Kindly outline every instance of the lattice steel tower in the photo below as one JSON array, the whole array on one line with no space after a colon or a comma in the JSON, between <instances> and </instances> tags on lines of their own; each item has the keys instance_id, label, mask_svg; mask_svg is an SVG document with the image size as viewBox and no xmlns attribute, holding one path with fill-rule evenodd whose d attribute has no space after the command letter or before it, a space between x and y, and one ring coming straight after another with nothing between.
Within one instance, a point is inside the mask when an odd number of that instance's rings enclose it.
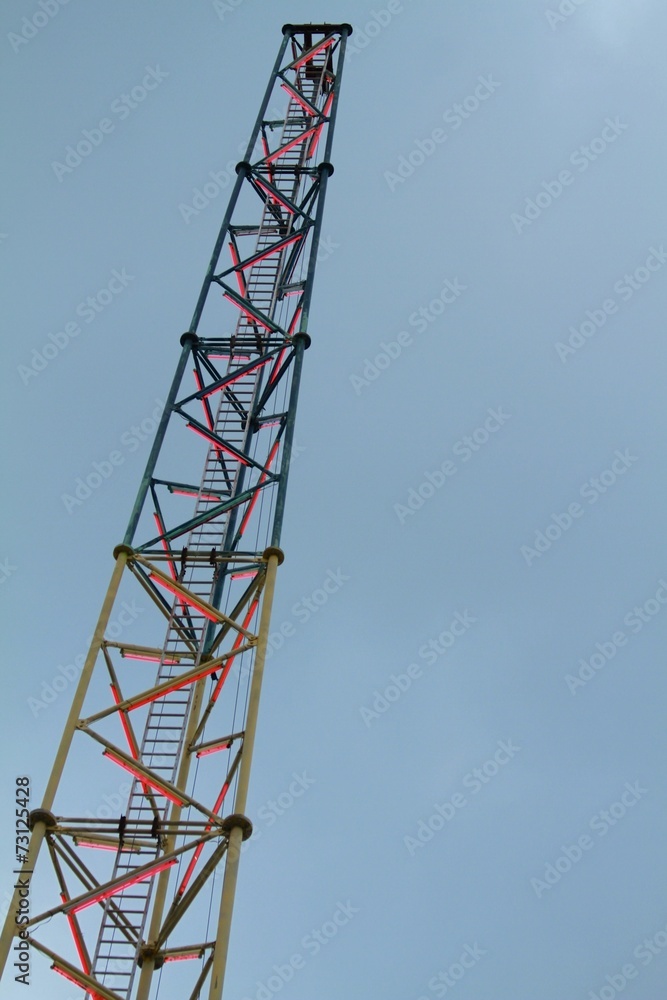
<instances>
[{"instance_id":1,"label":"lattice steel tower","mask_svg":"<svg viewBox=\"0 0 667 1000\"><path fill-rule=\"evenodd\" d=\"M252 833L245 809L275 581L303 355L310 342L307 329L343 64L349 25L285 25L280 50L236 181L188 332L181 337L181 353L123 544L116 547L113 573L41 806L30 814L31 840L24 871L54 894L53 905L27 924L30 946L94 1000L146 1000L155 994L154 973L160 969L160 996L170 999L221 998L241 842ZM138 585L152 608L133 628L143 630L140 643L125 643L104 638L115 600ZM104 820L84 814L92 781L106 788L112 767L132 778L124 815ZM17 891L0 942L3 969L16 935ZM31 876L43 845L51 858L52 877L44 864ZM211 893L216 907L208 934ZM222 884L212 876L223 862ZM188 367L195 381L185 387ZM85 758L85 789L80 779Z\"/></svg>"}]
</instances>

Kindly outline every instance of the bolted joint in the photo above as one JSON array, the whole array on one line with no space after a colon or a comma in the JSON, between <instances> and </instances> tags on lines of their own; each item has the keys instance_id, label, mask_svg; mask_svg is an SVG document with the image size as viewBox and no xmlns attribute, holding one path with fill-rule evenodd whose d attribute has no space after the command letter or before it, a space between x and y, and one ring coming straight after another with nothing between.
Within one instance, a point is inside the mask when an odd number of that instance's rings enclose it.
<instances>
[{"instance_id":1,"label":"bolted joint","mask_svg":"<svg viewBox=\"0 0 667 1000\"><path fill-rule=\"evenodd\" d=\"M229 837L234 828L240 828L242 831L242 837L243 841L249 839L253 831L253 826L248 817L240 813L227 816L221 823L221 830Z\"/></svg>"},{"instance_id":2,"label":"bolted joint","mask_svg":"<svg viewBox=\"0 0 667 1000\"><path fill-rule=\"evenodd\" d=\"M320 174L326 173L328 177L332 176L334 172L334 168L333 164L327 161L323 161L318 165L317 169Z\"/></svg>"},{"instance_id":3,"label":"bolted joint","mask_svg":"<svg viewBox=\"0 0 667 1000\"><path fill-rule=\"evenodd\" d=\"M243 174L246 179L250 178L252 171L252 167L249 161L239 161L236 165L235 170L237 174Z\"/></svg>"},{"instance_id":4,"label":"bolted joint","mask_svg":"<svg viewBox=\"0 0 667 1000\"><path fill-rule=\"evenodd\" d=\"M114 560L118 559L119 555L126 554L129 558L134 555L134 551L132 547L124 544L119 544L114 548L113 553Z\"/></svg>"},{"instance_id":5,"label":"bolted joint","mask_svg":"<svg viewBox=\"0 0 667 1000\"><path fill-rule=\"evenodd\" d=\"M311 346L312 340L308 333L304 331L300 331L295 334L292 338L292 342L296 344L299 341L303 341L303 347L305 351Z\"/></svg>"},{"instance_id":6,"label":"bolted joint","mask_svg":"<svg viewBox=\"0 0 667 1000\"><path fill-rule=\"evenodd\" d=\"M285 557L284 553L282 549L276 546L271 546L266 548L262 554L262 558L266 561L272 556L276 556L278 561L278 565L282 565L284 561Z\"/></svg>"},{"instance_id":7,"label":"bolted joint","mask_svg":"<svg viewBox=\"0 0 667 1000\"><path fill-rule=\"evenodd\" d=\"M188 344L192 347L199 343L199 338L194 332L189 331L182 334L179 340L181 346L185 346Z\"/></svg>"},{"instance_id":8,"label":"bolted joint","mask_svg":"<svg viewBox=\"0 0 667 1000\"><path fill-rule=\"evenodd\" d=\"M349 23L343 23L340 25L341 31L345 32L347 36L353 35L353 26Z\"/></svg>"},{"instance_id":9,"label":"bolted joint","mask_svg":"<svg viewBox=\"0 0 667 1000\"><path fill-rule=\"evenodd\" d=\"M37 823L43 823L48 831L53 830L57 828L57 821L55 816L48 810L38 808L31 811L28 820L28 825L31 831L32 831Z\"/></svg>"},{"instance_id":10,"label":"bolted joint","mask_svg":"<svg viewBox=\"0 0 667 1000\"><path fill-rule=\"evenodd\" d=\"M292 23L287 23L282 26L282 31L283 35L287 35L291 34L295 27Z\"/></svg>"},{"instance_id":11,"label":"bolted joint","mask_svg":"<svg viewBox=\"0 0 667 1000\"><path fill-rule=\"evenodd\" d=\"M164 956L160 953L158 948L150 944L145 944L140 949L137 958L137 963L140 968L143 968L144 961L148 960L152 961L154 970L158 970L164 965Z\"/></svg>"}]
</instances>

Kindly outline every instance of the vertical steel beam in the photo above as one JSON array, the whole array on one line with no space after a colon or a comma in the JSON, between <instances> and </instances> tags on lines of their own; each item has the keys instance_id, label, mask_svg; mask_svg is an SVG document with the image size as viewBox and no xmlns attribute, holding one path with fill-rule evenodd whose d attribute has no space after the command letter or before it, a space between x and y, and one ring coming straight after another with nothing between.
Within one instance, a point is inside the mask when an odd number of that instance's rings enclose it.
<instances>
[{"instance_id":1,"label":"vertical steel beam","mask_svg":"<svg viewBox=\"0 0 667 1000\"><path fill-rule=\"evenodd\" d=\"M188 749L198 725L204 691L204 680L200 679L196 684L192 704L189 715L183 754L175 787L185 791L190 768L191 755ZM149 947L153 945L158 936L162 920L170 875L169 869L159 875L147 941ZM136 1000L148 1000L155 968L155 956L147 953L143 960L143 965L136 995ZM180 819L182 807L178 805L173 805L170 816L170 822L175 825ZM176 839L175 834L170 834L164 848L164 854L174 850Z\"/></svg>"},{"instance_id":2,"label":"vertical steel beam","mask_svg":"<svg viewBox=\"0 0 667 1000\"><path fill-rule=\"evenodd\" d=\"M256 656L253 670L240 769L234 808L236 817L242 817L246 807L250 773L256 733L259 705L270 627L270 622L275 586L277 568L284 558L280 549L272 547L266 550L267 564L266 577L260 622ZM240 856L245 824L236 823L231 827L226 855L225 868L209 994L209 1000L221 1000L228 953L230 932Z\"/></svg>"}]
</instances>

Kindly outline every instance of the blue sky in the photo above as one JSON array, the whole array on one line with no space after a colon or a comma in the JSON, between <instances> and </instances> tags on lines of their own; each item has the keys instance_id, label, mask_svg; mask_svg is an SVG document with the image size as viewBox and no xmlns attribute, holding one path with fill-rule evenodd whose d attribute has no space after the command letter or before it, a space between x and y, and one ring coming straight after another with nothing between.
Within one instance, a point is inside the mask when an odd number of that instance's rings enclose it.
<instances>
[{"instance_id":1,"label":"blue sky","mask_svg":"<svg viewBox=\"0 0 667 1000\"><path fill-rule=\"evenodd\" d=\"M667 212L664 199L665 7L656 0L588 0L439 3L432 0L197 3L69 1L44 21L37 3L14 0L2 10L5 199L0 224L6 304L3 375L6 529L0 550L6 670L0 852L5 890L11 882L14 777L30 775L37 806L68 709L73 685L39 703L86 649L150 446L151 424L168 387L228 196L230 171L251 128L286 21L351 21L354 27L344 78L303 383L274 617L274 643L262 705L249 808L260 835L242 860L226 997L261 1000L262 989L289 999L376 995L398 1000L455 995L460 998L654 1000L667 978L667 903L660 888L665 876L667 562L663 502L667 481L664 320L667 297ZM74 765L93 814L120 796L118 778L91 788L87 761ZM77 992L33 958L32 994L66 1000ZM115 451L114 472L78 506L62 499ZM63 170L68 147L96 128L91 154ZM307 602L332 577L339 586L315 612ZM279 990L265 984L297 954L293 975ZM121 97L147 79L153 89L132 108ZM313 934L337 915L336 933L316 949ZM27 992L3 982L8 1000Z\"/></svg>"}]
</instances>

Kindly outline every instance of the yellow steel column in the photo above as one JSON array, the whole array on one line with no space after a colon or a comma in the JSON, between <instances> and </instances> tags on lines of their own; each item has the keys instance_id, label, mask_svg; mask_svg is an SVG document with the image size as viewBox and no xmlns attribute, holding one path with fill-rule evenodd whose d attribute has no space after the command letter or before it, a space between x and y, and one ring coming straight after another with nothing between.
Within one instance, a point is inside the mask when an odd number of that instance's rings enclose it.
<instances>
[{"instance_id":1,"label":"yellow steel column","mask_svg":"<svg viewBox=\"0 0 667 1000\"><path fill-rule=\"evenodd\" d=\"M205 682L203 678L196 682L183 749L183 754L175 786L181 790L185 790L188 778L191 756L188 750L198 723ZM171 871L166 869L159 876L147 941L149 948L153 945L159 934ZM143 963L135 1000L148 1000L155 966L155 956L149 952L143 956ZM174 824L180 821L182 806L173 805L169 820ZM163 853L168 854L175 848L176 835L172 833L167 840Z\"/></svg>"},{"instance_id":2,"label":"yellow steel column","mask_svg":"<svg viewBox=\"0 0 667 1000\"><path fill-rule=\"evenodd\" d=\"M244 833L248 828L248 822L244 817L255 738L259 704L268 639L277 568L284 558L282 550L276 547L270 547L264 553L267 563L266 580L258 633L257 649L254 664L236 796L231 828L226 856L223 884L210 985L209 1000L221 1000L228 950L234 899L237 879L241 845Z\"/></svg>"},{"instance_id":3,"label":"yellow steel column","mask_svg":"<svg viewBox=\"0 0 667 1000\"><path fill-rule=\"evenodd\" d=\"M82 710L86 694L115 600L128 557L133 552L129 546L120 545L114 552L116 563L78 684L39 812L50 812ZM14 893L0 938L0 978L4 970L14 937L19 930L14 920L19 902L19 888ZM22 870L31 878L47 828L47 816L34 823L31 835L27 858Z\"/></svg>"}]
</instances>

